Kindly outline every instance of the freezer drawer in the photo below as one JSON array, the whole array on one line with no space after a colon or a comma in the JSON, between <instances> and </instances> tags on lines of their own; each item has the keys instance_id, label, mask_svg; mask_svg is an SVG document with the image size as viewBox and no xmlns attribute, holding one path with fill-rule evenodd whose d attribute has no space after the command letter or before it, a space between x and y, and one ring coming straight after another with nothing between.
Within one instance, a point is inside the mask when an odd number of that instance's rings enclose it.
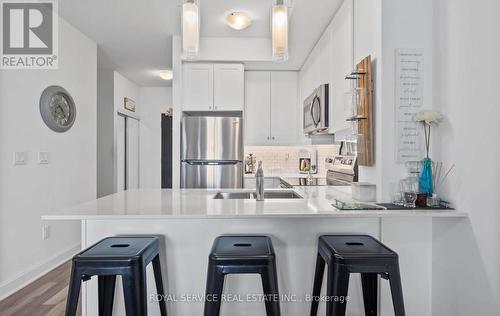
<instances>
[{"instance_id":1,"label":"freezer drawer","mask_svg":"<svg viewBox=\"0 0 500 316\"><path fill-rule=\"evenodd\" d=\"M207 162L181 162L181 188L243 188L243 168L241 162L227 162L223 164L219 164Z\"/></svg>"}]
</instances>

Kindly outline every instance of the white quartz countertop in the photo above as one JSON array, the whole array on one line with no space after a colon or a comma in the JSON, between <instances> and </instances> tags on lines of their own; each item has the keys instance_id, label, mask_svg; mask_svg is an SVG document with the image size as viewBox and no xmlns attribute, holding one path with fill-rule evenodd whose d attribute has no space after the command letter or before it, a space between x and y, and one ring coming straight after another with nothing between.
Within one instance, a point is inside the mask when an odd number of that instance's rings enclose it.
<instances>
[{"instance_id":1,"label":"white quartz countertop","mask_svg":"<svg viewBox=\"0 0 500 316\"><path fill-rule=\"evenodd\" d=\"M203 218L212 219L227 218L286 217L358 217L362 218L371 217L467 217L467 213L455 210L367 210L341 211L331 206L335 199L346 201L351 201L350 187L337 187L319 186L317 187L297 187L293 190L304 198L300 199L268 199L262 202L258 202L252 199L242 200L231 200L213 199L214 195L219 192L243 191L239 189L234 190L216 189L146 189L130 190L114 194L42 216L44 220L126 219L185 218Z\"/></svg>"}]
</instances>

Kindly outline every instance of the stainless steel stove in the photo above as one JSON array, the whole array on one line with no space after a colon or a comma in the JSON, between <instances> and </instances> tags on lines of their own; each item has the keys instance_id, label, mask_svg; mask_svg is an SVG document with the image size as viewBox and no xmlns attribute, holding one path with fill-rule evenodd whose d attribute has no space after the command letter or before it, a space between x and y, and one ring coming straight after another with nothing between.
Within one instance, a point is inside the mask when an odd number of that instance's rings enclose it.
<instances>
[{"instance_id":1,"label":"stainless steel stove","mask_svg":"<svg viewBox=\"0 0 500 316\"><path fill-rule=\"evenodd\" d=\"M296 177L282 178L281 186L284 188L290 188L294 186L350 186L353 182L357 182L358 178L358 169L356 156L340 155L336 155L331 157L327 157L325 163L327 170L326 178L312 177Z\"/></svg>"},{"instance_id":2,"label":"stainless steel stove","mask_svg":"<svg viewBox=\"0 0 500 316\"><path fill-rule=\"evenodd\" d=\"M337 155L326 158L325 162L327 170L326 179L328 185L337 186L349 186L354 182L358 182L358 172L357 157L349 155Z\"/></svg>"}]
</instances>

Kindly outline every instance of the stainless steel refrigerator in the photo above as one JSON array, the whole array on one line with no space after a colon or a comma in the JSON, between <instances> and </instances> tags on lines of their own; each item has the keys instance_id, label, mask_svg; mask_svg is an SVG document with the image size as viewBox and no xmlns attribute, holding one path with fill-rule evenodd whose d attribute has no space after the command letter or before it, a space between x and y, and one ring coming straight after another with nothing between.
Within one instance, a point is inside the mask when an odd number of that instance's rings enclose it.
<instances>
[{"instance_id":1,"label":"stainless steel refrigerator","mask_svg":"<svg viewBox=\"0 0 500 316\"><path fill-rule=\"evenodd\" d=\"M184 116L181 125L181 188L243 188L243 140L242 127L243 123L241 117Z\"/></svg>"}]
</instances>

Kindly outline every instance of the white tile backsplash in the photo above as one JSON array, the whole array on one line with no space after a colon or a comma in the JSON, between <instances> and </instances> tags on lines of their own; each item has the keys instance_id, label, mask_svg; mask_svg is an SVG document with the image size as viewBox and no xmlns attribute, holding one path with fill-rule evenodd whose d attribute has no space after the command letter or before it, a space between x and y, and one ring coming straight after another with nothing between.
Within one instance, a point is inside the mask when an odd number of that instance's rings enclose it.
<instances>
[{"instance_id":1,"label":"white tile backsplash","mask_svg":"<svg viewBox=\"0 0 500 316\"><path fill-rule=\"evenodd\" d=\"M284 175L299 174L299 151L304 148L309 149L316 149L317 153L318 175L323 176L326 174L325 163L325 158L338 153L339 145L312 145L308 146L245 146L245 158L250 152L256 157L256 161L262 160L265 175Z\"/></svg>"}]
</instances>

